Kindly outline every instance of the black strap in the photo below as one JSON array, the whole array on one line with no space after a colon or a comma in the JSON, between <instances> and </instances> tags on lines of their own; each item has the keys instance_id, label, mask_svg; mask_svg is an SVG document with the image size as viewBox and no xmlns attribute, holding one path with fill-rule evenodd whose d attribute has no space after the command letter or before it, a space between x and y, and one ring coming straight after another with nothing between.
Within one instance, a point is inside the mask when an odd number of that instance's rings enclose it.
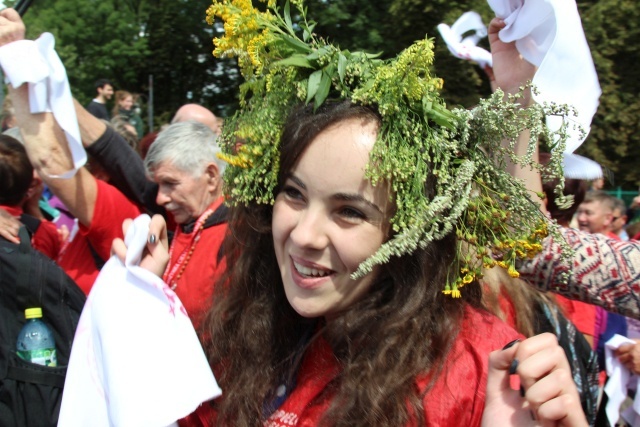
<instances>
[{"instance_id":1,"label":"black strap","mask_svg":"<svg viewBox=\"0 0 640 427\"><path fill-rule=\"evenodd\" d=\"M106 262L100 256L97 251L91 244L87 238L87 245L89 248L93 258L94 262L95 265L98 270L102 269Z\"/></svg>"},{"instance_id":2,"label":"black strap","mask_svg":"<svg viewBox=\"0 0 640 427\"><path fill-rule=\"evenodd\" d=\"M47 385L60 388L64 387L65 378L65 374L60 372L53 372L42 369L13 366L8 366L6 378L23 382Z\"/></svg>"},{"instance_id":3,"label":"black strap","mask_svg":"<svg viewBox=\"0 0 640 427\"><path fill-rule=\"evenodd\" d=\"M32 236L36 233L41 224L41 220L33 216L26 214L23 213L20 217L20 222L24 225L26 226L27 230L30 234Z\"/></svg>"},{"instance_id":4,"label":"black strap","mask_svg":"<svg viewBox=\"0 0 640 427\"><path fill-rule=\"evenodd\" d=\"M16 286L16 295L19 307L23 309L31 306L30 289L31 285L33 282L30 277L31 273L32 255L32 248L29 234L25 226L21 226L18 233L20 240L19 248L15 263L17 275Z\"/></svg>"}]
</instances>

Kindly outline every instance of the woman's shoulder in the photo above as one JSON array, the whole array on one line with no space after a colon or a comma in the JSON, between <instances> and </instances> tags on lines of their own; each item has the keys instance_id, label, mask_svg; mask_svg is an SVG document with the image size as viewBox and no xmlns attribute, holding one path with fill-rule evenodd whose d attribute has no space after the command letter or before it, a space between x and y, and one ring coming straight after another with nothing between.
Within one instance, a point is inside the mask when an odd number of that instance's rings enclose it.
<instances>
[{"instance_id":1,"label":"woman's shoulder","mask_svg":"<svg viewBox=\"0 0 640 427\"><path fill-rule=\"evenodd\" d=\"M474 345L478 350L482 349L489 352L499 349L509 342L517 338L524 338L514 328L488 311L472 307L467 305L465 312L457 342L461 341Z\"/></svg>"},{"instance_id":2,"label":"woman's shoulder","mask_svg":"<svg viewBox=\"0 0 640 427\"><path fill-rule=\"evenodd\" d=\"M475 426L480 424L484 406L489 354L522 335L491 313L471 307L467 307L457 336L440 372L436 381L431 384L430 378L423 378L418 381L418 387L423 390L427 390L424 400L425 414L428 425L452 426L459 425Z\"/></svg>"}]
</instances>

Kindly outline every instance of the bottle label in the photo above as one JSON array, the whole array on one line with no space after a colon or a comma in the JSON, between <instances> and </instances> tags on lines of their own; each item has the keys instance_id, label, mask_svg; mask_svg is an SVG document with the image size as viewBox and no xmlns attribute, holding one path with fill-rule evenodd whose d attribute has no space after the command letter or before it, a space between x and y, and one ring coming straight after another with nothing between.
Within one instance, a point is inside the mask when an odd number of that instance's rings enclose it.
<instances>
[{"instance_id":1,"label":"bottle label","mask_svg":"<svg viewBox=\"0 0 640 427\"><path fill-rule=\"evenodd\" d=\"M22 359L28 362L40 365L51 367L57 367L57 361L56 348L53 349L38 349L21 351L17 351L18 356Z\"/></svg>"}]
</instances>

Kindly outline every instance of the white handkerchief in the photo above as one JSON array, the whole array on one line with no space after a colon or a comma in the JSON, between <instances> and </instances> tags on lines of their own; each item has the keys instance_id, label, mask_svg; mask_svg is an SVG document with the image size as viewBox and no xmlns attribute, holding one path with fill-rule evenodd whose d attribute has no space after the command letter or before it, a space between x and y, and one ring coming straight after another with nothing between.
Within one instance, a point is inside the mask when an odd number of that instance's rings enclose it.
<instances>
[{"instance_id":1,"label":"white handkerchief","mask_svg":"<svg viewBox=\"0 0 640 427\"><path fill-rule=\"evenodd\" d=\"M221 394L198 339L181 301L161 279L137 265L146 242L150 218L145 214L136 219L128 231L125 241L128 247L125 265L114 256L105 265L89 295L75 335L64 391L59 421L60 427L103 426L167 426L191 413L203 402L213 399Z\"/></svg>"},{"instance_id":2,"label":"white handkerchief","mask_svg":"<svg viewBox=\"0 0 640 427\"><path fill-rule=\"evenodd\" d=\"M80 133L72 97L65 69L55 50L55 39L51 33L43 33L36 41L24 40L16 41L0 47L0 63L10 84L16 88L28 82L29 90L30 113L52 112L56 120L65 133L74 164L74 169L59 175L51 176L55 178L70 178L86 163L87 157L81 142Z\"/></svg>"},{"instance_id":3,"label":"white handkerchief","mask_svg":"<svg viewBox=\"0 0 640 427\"><path fill-rule=\"evenodd\" d=\"M480 15L472 11L464 13L451 27L443 23L439 24L437 27L448 48L453 55L459 58L477 62L482 69L487 65L492 66L492 60L491 53L484 49L477 46L477 43L483 38L487 36L487 28L483 23ZM474 33L463 38L463 35L470 31Z\"/></svg>"},{"instance_id":4,"label":"white handkerchief","mask_svg":"<svg viewBox=\"0 0 640 427\"><path fill-rule=\"evenodd\" d=\"M609 378L604 390L607 395L609 400L605 409L610 425L615 425L620 417L620 406L627 396L627 390L631 387L638 387L640 379L638 376L634 375L613 355L613 351L617 349L622 345L627 343L636 344L633 340L620 335L616 334L605 343L605 358L607 375ZM635 427L640 425L634 422L640 411L640 393L637 394L632 407L628 408L623 415Z\"/></svg>"},{"instance_id":5,"label":"white handkerchief","mask_svg":"<svg viewBox=\"0 0 640 427\"><path fill-rule=\"evenodd\" d=\"M534 95L534 99L539 103L569 104L576 108L577 116L570 125L569 130L570 135L565 152L572 153L581 145L584 139L573 125L579 125L588 134L593 116L596 112L601 91L596 71L581 23L575 0L487 0L498 17L503 18L508 25L498 33L503 42L515 42L518 49L524 58L538 67L532 83L539 89L539 95ZM563 122L559 118L549 117L547 122L552 130L558 129Z\"/></svg>"}]
</instances>

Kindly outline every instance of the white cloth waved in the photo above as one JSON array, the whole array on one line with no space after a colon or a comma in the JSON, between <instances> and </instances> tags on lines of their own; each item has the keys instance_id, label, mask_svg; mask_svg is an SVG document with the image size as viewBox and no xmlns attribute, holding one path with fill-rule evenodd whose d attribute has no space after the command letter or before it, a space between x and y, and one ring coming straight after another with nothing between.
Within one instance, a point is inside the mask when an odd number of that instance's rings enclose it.
<instances>
[{"instance_id":1,"label":"white cloth waved","mask_svg":"<svg viewBox=\"0 0 640 427\"><path fill-rule=\"evenodd\" d=\"M593 61L582 26L576 3L572 0L487 0L498 17L502 18L507 24L499 33L500 40L507 43L515 41L517 48L524 58L538 68L532 82L539 90L539 94L533 97L539 103L552 103L573 105L578 112L574 123L581 127L586 134L582 137L580 129L575 129L572 122L569 128L570 137L567 143L565 152L572 153L581 145L589 131L592 118L596 111L601 90ZM562 125L562 117L547 117L547 123L553 131Z\"/></svg>"},{"instance_id":2,"label":"white cloth waved","mask_svg":"<svg viewBox=\"0 0 640 427\"><path fill-rule=\"evenodd\" d=\"M492 67L492 58L491 53L484 49L477 46L478 42L483 38L487 36L487 29L483 22L479 14L473 11L465 12L450 28L447 24L441 23L436 27L443 38L450 52L456 57L477 62L479 66L483 68L488 65ZM463 38L463 35L470 31L474 33Z\"/></svg>"},{"instance_id":3,"label":"white cloth waved","mask_svg":"<svg viewBox=\"0 0 640 427\"><path fill-rule=\"evenodd\" d=\"M50 176L54 178L70 178L86 163L87 157L81 142L80 133L70 88L65 68L55 50L55 39L51 33L43 33L36 41L26 40L15 41L0 47L0 65L4 71L8 82L16 88L28 82L30 109L30 113L52 112L56 120L65 133L74 164L74 169L59 175Z\"/></svg>"},{"instance_id":4,"label":"white cloth waved","mask_svg":"<svg viewBox=\"0 0 640 427\"><path fill-rule=\"evenodd\" d=\"M538 88L539 94L533 97L539 103L551 103L573 105L577 112L576 118L569 118L568 129L569 137L564 152L573 153L582 143L589 132L591 121L597 109L601 90L595 68L582 26L575 0L488 0L489 4L497 16L504 20L507 24L498 35L503 42L515 42L517 48L525 59L538 67L532 83ZM464 48L460 39L462 33L458 34L458 39L447 33L445 24L443 37L449 48L457 57L491 65L485 58L490 53L474 45L473 48ZM546 121L551 130L558 130L563 123L563 117L548 116ZM473 39L466 39L469 44Z\"/></svg>"},{"instance_id":5,"label":"white cloth waved","mask_svg":"<svg viewBox=\"0 0 640 427\"><path fill-rule=\"evenodd\" d=\"M627 397L627 390L630 388L637 388L640 383L640 377L630 372L618 359L613 353L617 348L626 343L635 344L635 341L620 335L616 334L605 343L605 358L607 374L609 378L604 390L609 399L605 411L610 424L615 426L620 416L620 406ZM623 412L623 417L628 423L634 427L640 427L640 393L637 392L633 405Z\"/></svg>"},{"instance_id":6,"label":"white cloth waved","mask_svg":"<svg viewBox=\"0 0 640 427\"><path fill-rule=\"evenodd\" d=\"M203 402L213 399L221 394L198 339L182 303L172 290L158 277L138 266L147 239L150 217L141 214L131 225L125 239L128 249L124 265L115 255L104 266L89 295L75 335L62 402L59 421L60 427L155 426L167 426L191 413Z\"/></svg>"}]
</instances>

